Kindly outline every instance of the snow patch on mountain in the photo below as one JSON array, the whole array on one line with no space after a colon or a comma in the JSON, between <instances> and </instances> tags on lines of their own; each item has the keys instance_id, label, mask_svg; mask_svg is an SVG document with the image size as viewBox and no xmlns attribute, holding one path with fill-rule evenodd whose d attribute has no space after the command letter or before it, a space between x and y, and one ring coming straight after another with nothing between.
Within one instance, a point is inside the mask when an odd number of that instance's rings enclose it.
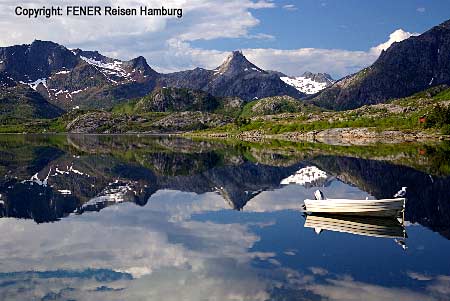
<instances>
[{"instance_id":1,"label":"snow patch on mountain","mask_svg":"<svg viewBox=\"0 0 450 301\"><path fill-rule=\"evenodd\" d=\"M53 93L54 92L53 96L56 98L60 99L62 97L71 101L72 101L72 95L73 91L72 93L68 90L64 90L50 89ZM49 94L50 96L50 93Z\"/></svg>"},{"instance_id":2,"label":"snow patch on mountain","mask_svg":"<svg viewBox=\"0 0 450 301\"><path fill-rule=\"evenodd\" d=\"M77 94L85 91L89 88L84 88L86 89L82 89L71 92L71 94Z\"/></svg>"},{"instance_id":3,"label":"snow patch on mountain","mask_svg":"<svg viewBox=\"0 0 450 301\"><path fill-rule=\"evenodd\" d=\"M89 64L100 68L106 73L109 75L112 75L120 77L127 78L129 75L129 73L125 71L122 67L123 62L121 61L115 60L111 63L108 63L93 59L82 56L80 56L80 58Z\"/></svg>"},{"instance_id":4,"label":"snow patch on mountain","mask_svg":"<svg viewBox=\"0 0 450 301\"><path fill-rule=\"evenodd\" d=\"M329 74L325 73L316 73L306 72L301 76L297 77L293 77L281 76L280 79L285 82L285 83L294 87L301 92L308 94L315 94L330 86L335 83L335 82Z\"/></svg>"},{"instance_id":5,"label":"snow patch on mountain","mask_svg":"<svg viewBox=\"0 0 450 301\"><path fill-rule=\"evenodd\" d=\"M297 90L306 94L314 94L319 92L329 86L329 84L327 83L323 83L317 82L309 78L307 78L302 76L300 77L280 77L281 80L287 84L292 86L296 88Z\"/></svg>"},{"instance_id":6,"label":"snow patch on mountain","mask_svg":"<svg viewBox=\"0 0 450 301\"><path fill-rule=\"evenodd\" d=\"M37 90L37 87L41 84L43 84L44 87L47 88L47 80L46 78L37 79L37 80L33 82L26 82L20 81L20 83L25 84L31 87L32 89Z\"/></svg>"}]
</instances>

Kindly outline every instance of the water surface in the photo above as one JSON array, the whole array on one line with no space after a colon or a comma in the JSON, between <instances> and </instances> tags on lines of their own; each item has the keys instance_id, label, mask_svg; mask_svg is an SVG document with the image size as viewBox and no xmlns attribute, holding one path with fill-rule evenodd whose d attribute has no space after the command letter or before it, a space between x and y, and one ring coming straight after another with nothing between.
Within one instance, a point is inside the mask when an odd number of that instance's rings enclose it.
<instances>
[{"instance_id":1,"label":"water surface","mask_svg":"<svg viewBox=\"0 0 450 301\"><path fill-rule=\"evenodd\" d=\"M450 146L445 143L429 145L328 146L319 144L275 142L259 144L194 141L180 138L124 136L23 136L7 135L0 138L0 300L449 300L450 290L450 176ZM325 222L304 216L300 210L304 199L310 198L318 187L329 197L350 198L391 198L403 185L409 187L405 227L394 221L327 217L341 232L332 229L319 231L307 224ZM326 177L285 185L279 184L300 170L312 166L325 172ZM363 233L349 233L355 222ZM380 229L376 236L373 231L373 227Z\"/></svg>"}]
</instances>

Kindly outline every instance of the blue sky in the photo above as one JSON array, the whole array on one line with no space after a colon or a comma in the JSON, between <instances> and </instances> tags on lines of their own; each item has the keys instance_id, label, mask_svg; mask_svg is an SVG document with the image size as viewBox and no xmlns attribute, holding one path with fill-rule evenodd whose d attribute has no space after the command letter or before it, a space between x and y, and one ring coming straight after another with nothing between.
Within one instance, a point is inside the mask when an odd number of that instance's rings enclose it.
<instances>
[{"instance_id":1,"label":"blue sky","mask_svg":"<svg viewBox=\"0 0 450 301\"><path fill-rule=\"evenodd\" d=\"M239 48L258 47L284 49L292 49L309 47L316 48L358 50L364 51L385 41L390 33L400 28L410 32L416 32L421 33L434 26L450 18L450 0L377 0L373 1L365 0L297 0L295 1L276 1L278 9L251 10L253 15L260 20L260 24L251 29L252 34L262 33L272 35L275 39L260 40L236 39L218 39L210 41L196 41L193 45L204 48L226 50L231 50ZM283 5L295 5L292 10L283 9Z\"/></svg>"},{"instance_id":2,"label":"blue sky","mask_svg":"<svg viewBox=\"0 0 450 301\"><path fill-rule=\"evenodd\" d=\"M169 72L200 67L212 69L218 66L232 50L240 49L253 62L263 69L277 70L293 76L300 75L306 71L330 73L335 79L358 71L374 62L381 51L395 42L420 33L450 18L450 0L291 0L151 0L152 7L181 7L185 11L182 19L158 17L63 17L30 19L14 16L14 10L17 0L1 0L0 5L0 46L30 43L35 39L50 40L72 48L96 50L111 57L127 60L140 55L146 57L150 65L159 72ZM95 5L130 7L149 6L149 0L96 0ZM20 5L29 8L56 5L73 5L73 0L28 0ZM79 0L79 5L93 5L91 0Z\"/></svg>"}]
</instances>

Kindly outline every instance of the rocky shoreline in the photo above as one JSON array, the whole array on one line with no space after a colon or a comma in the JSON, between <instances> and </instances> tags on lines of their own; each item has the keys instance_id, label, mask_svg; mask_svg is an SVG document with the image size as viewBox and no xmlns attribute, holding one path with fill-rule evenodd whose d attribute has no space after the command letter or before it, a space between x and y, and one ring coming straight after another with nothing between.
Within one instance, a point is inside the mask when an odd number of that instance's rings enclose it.
<instances>
[{"instance_id":1,"label":"rocky shoreline","mask_svg":"<svg viewBox=\"0 0 450 301\"><path fill-rule=\"evenodd\" d=\"M320 130L305 132L292 132L280 134L266 134L259 130L243 132L238 134L224 133L196 133L191 135L198 137L219 138L233 138L245 141L257 141L276 139L297 142L305 141L310 142L318 142L331 145L368 145L378 143L385 143L392 144L410 142L450 140L450 136L433 133L429 133L421 131L401 131L397 130L381 131L371 128L331 128L333 129Z\"/></svg>"}]
</instances>

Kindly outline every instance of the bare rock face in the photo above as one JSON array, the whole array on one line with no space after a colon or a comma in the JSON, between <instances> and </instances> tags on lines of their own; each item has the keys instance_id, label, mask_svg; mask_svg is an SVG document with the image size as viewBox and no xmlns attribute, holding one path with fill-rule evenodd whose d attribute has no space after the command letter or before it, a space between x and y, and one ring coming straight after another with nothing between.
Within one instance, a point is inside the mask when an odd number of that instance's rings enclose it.
<instances>
[{"instance_id":1,"label":"bare rock face","mask_svg":"<svg viewBox=\"0 0 450 301\"><path fill-rule=\"evenodd\" d=\"M173 132L194 130L198 130L221 126L226 124L232 122L232 118L216 114L201 112L194 112L190 111L184 112L176 112L161 118L156 119L151 121L145 118L123 115L116 115L109 112L95 111L97 112L87 112L75 118L67 124L66 128L67 132L74 133L101 133L105 134L124 133L128 133L133 132L133 126L137 127L139 132ZM152 123L145 127L145 131L140 127L144 123Z\"/></svg>"},{"instance_id":2,"label":"bare rock face","mask_svg":"<svg viewBox=\"0 0 450 301\"><path fill-rule=\"evenodd\" d=\"M377 131L372 128L362 128L335 128L313 131L302 133L297 132L281 134L281 137L288 140L297 141L305 141L318 142L330 145L369 145L378 143L391 144L389 143L395 144L405 142L411 142L435 140L440 139L440 136L418 131L403 132L394 130L388 131Z\"/></svg>"},{"instance_id":3,"label":"bare rock face","mask_svg":"<svg viewBox=\"0 0 450 301\"><path fill-rule=\"evenodd\" d=\"M401 42L395 43L388 49L382 52L377 61L371 66L355 74L340 80L313 99L313 103L326 108L343 110L356 108L368 104L383 103L390 99L405 97L433 86L450 83L450 20L433 28L419 36L411 37Z\"/></svg>"},{"instance_id":4,"label":"bare rock face","mask_svg":"<svg viewBox=\"0 0 450 301\"><path fill-rule=\"evenodd\" d=\"M328 85L332 85L335 81L328 73L314 73L307 71L308 72L304 72L302 76L316 82L320 83L324 83Z\"/></svg>"}]
</instances>

